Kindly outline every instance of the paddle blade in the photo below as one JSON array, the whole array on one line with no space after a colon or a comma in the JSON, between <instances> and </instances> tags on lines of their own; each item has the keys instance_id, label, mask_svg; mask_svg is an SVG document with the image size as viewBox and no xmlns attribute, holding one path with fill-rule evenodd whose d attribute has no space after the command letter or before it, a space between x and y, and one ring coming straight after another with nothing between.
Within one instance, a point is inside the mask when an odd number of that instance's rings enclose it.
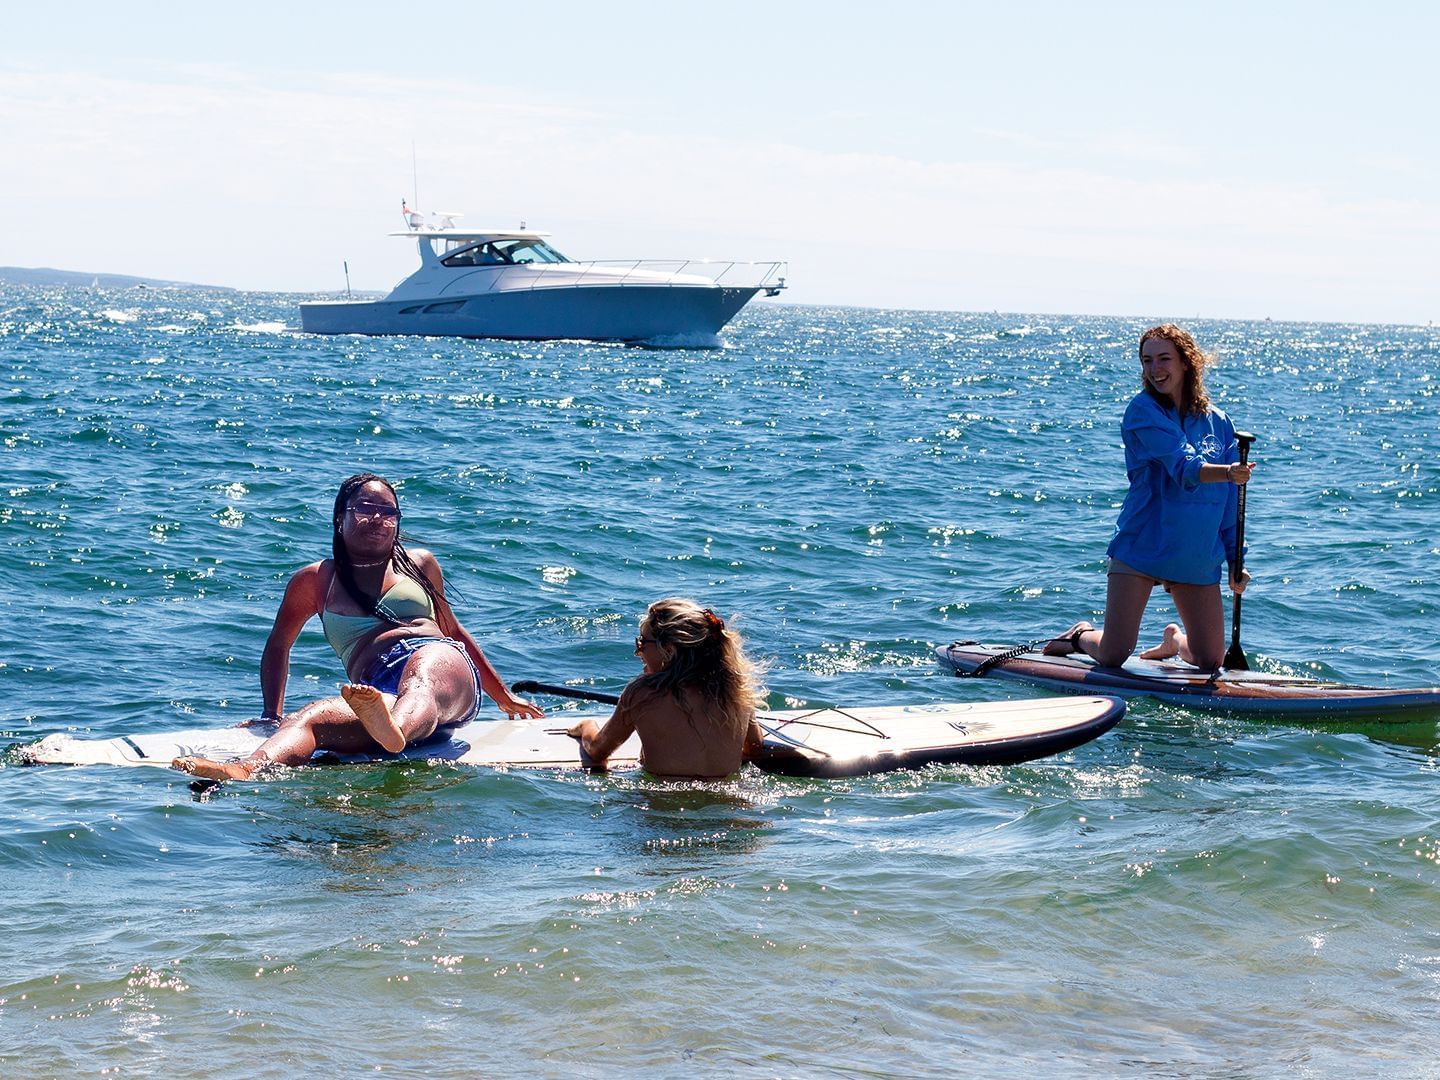
<instances>
[{"instance_id":1,"label":"paddle blade","mask_svg":"<svg viewBox=\"0 0 1440 1080\"><path fill-rule=\"evenodd\" d=\"M1249 666L1245 654L1240 644L1240 632L1242 599L1240 595L1236 594L1233 598L1232 640L1223 660L1223 667L1230 670L1249 671Z\"/></svg>"}]
</instances>

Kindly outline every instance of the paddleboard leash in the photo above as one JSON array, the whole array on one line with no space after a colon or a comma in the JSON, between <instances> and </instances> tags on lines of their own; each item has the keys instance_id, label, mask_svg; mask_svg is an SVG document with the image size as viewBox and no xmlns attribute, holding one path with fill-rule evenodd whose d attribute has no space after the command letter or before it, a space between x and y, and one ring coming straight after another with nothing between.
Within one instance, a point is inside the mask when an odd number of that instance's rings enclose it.
<instances>
[{"instance_id":1,"label":"paddleboard leash","mask_svg":"<svg viewBox=\"0 0 1440 1080\"><path fill-rule=\"evenodd\" d=\"M977 665L974 670L966 671L957 666L954 670L956 676L962 678L981 678L994 668L1017 658L1049 642L1053 638L1041 638L1017 645L987 658ZM983 643L973 640L955 641L949 648L952 650L960 647L978 645Z\"/></svg>"}]
</instances>

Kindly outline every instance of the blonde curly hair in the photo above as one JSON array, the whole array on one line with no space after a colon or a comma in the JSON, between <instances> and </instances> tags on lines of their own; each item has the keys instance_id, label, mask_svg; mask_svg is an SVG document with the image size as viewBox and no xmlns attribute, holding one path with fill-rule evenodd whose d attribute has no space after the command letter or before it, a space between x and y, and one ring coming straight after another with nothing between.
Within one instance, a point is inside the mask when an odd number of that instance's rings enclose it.
<instances>
[{"instance_id":1,"label":"blonde curly hair","mask_svg":"<svg viewBox=\"0 0 1440 1080\"><path fill-rule=\"evenodd\" d=\"M755 712L766 705L766 692L761 682L764 670L746 656L742 637L711 610L686 597L670 597L652 603L640 623L640 633L653 639L665 665L660 671L640 677L639 683L659 691L668 691L682 702L684 689L695 688L725 724L744 731Z\"/></svg>"}]
</instances>

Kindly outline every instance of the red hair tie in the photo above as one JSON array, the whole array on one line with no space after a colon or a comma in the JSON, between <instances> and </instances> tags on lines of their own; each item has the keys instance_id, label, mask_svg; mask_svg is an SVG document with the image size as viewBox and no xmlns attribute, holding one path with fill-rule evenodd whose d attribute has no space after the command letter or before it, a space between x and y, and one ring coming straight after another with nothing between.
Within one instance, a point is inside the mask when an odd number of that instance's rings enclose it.
<instances>
[{"instance_id":1,"label":"red hair tie","mask_svg":"<svg viewBox=\"0 0 1440 1080\"><path fill-rule=\"evenodd\" d=\"M715 615L711 609L707 608L702 611L708 624L717 631L723 632L725 628L725 624L721 618Z\"/></svg>"}]
</instances>

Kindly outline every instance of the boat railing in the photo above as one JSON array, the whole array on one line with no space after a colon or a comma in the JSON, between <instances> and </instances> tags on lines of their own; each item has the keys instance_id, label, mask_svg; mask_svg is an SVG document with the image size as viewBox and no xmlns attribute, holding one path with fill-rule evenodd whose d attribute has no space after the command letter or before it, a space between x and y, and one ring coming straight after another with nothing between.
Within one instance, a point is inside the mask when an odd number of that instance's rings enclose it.
<instances>
[{"instance_id":1,"label":"boat railing","mask_svg":"<svg viewBox=\"0 0 1440 1080\"><path fill-rule=\"evenodd\" d=\"M555 288L611 287L622 286L657 288L695 285L695 278L703 278L722 288L753 289L774 297L786 288L787 263L782 261L759 262L692 260L655 260L638 259L521 264L536 272L519 277L495 271L520 268L516 266L478 267L447 282L440 291L441 296Z\"/></svg>"},{"instance_id":2,"label":"boat railing","mask_svg":"<svg viewBox=\"0 0 1440 1080\"><path fill-rule=\"evenodd\" d=\"M604 271L604 280L593 283L613 286L627 284L653 286L667 284L656 280L654 275L702 277L721 287L761 289L773 297L786 287L785 280L789 265L782 261L754 262L750 261L672 260L637 259L633 260L602 260L564 264L572 268L584 268L573 284L580 286L587 284L584 278L593 270ZM613 273L617 270L622 272L618 282Z\"/></svg>"}]
</instances>

